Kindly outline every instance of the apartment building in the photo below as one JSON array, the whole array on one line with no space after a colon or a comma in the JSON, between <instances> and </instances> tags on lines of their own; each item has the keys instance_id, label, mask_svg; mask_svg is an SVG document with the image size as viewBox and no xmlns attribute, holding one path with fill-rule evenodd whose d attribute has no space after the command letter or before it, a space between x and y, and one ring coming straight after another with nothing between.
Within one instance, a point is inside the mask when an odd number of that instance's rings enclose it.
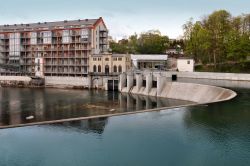
<instances>
[{"instance_id":1,"label":"apartment building","mask_svg":"<svg viewBox=\"0 0 250 166\"><path fill-rule=\"evenodd\" d=\"M4 69L0 69L1 75L16 75L20 74L20 71L34 75L43 77L44 76L54 76L77 77L87 77L89 70L89 57L93 54L102 54L108 51L108 30L102 18L101 17L97 19L89 19L79 20L52 22L42 22L28 24L0 25L0 64L7 65L14 65L19 67L19 72L15 72Z\"/></svg>"}]
</instances>

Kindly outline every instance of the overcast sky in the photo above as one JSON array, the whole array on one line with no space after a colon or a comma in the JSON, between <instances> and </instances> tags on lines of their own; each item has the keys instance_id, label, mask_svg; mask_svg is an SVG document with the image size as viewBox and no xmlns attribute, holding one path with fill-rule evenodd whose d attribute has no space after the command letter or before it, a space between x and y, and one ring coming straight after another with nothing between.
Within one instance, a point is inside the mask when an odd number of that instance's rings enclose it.
<instances>
[{"instance_id":1,"label":"overcast sky","mask_svg":"<svg viewBox=\"0 0 250 166\"><path fill-rule=\"evenodd\" d=\"M135 33L138 33L153 29L158 29L165 35L167 35L171 38L175 38L183 34L182 26L191 16L196 20L216 10L222 9L226 9L233 15L239 15L243 13L250 13L250 0L92 0L16 0L1 0L0 11L0 24L29 23L34 22L55 21L75 19L96 18L102 16L108 27L113 38L118 39Z\"/></svg>"}]
</instances>

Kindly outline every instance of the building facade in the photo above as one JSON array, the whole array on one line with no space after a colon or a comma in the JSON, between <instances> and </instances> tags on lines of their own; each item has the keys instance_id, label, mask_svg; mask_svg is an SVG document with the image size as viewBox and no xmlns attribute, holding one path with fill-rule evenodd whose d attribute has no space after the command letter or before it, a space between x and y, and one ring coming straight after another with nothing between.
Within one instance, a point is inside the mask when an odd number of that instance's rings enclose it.
<instances>
[{"instance_id":1,"label":"building facade","mask_svg":"<svg viewBox=\"0 0 250 166\"><path fill-rule=\"evenodd\" d=\"M145 54L147 55L142 55L136 54L138 55L131 55L132 65L133 63L133 68L141 70L148 69L153 69L157 70L166 69L167 65L168 55L153 55Z\"/></svg>"},{"instance_id":2,"label":"building facade","mask_svg":"<svg viewBox=\"0 0 250 166\"><path fill-rule=\"evenodd\" d=\"M128 54L95 54L97 55L92 55L90 59L90 66L89 71L94 75L117 75L124 72L128 71L131 67L131 56Z\"/></svg>"},{"instance_id":3,"label":"building facade","mask_svg":"<svg viewBox=\"0 0 250 166\"><path fill-rule=\"evenodd\" d=\"M33 75L42 76L87 77L89 70L89 59L90 55L104 53L108 51L108 30L101 16L99 19L91 19L67 21L51 22L24 24L4 25L0 26L0 64L5 65L12 65L19 66L20 71ZM20 73L7 70L8 69L0 69L1 75L11 75L20 74Z\"/></svg>"},{"instance_id":4,"label":"building facade","mask_svg":"<svg viewBox=\"0 0 250 166\"><path fill-rule=\"evenodd\" d=\"M177 70L181 72L194 72L194 63L195 65L194 59L188 58L178 58L177 61Z\"/></svg>"}]
</instances>

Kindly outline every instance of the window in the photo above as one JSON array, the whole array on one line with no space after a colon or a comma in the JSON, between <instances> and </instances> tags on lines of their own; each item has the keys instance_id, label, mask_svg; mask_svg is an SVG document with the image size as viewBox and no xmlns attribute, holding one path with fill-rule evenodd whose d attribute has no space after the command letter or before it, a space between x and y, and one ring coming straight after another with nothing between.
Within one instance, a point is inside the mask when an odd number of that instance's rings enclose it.
<instances>
[{"instance_id":1,"label":"window","mask_svg":"<svg viewBox=\"0 0 250 166\"><path fill-rule=\"evenodd\" d=\"M109 72L109 66L107 64L105 67L105 73L108 74Z\"/></svg>"},{"instance_id":2,"label":"window","mask_svg":"<svg viewBox=\"0 0 250 166\"><path fill-rule=\"evenodd\" d=\"M30 32L31 40L30 41L31 45L36 45L37 43L37 33L35 32Z\"/></svg>"},{"instance_id":3,"label":"window","mask_svg":"<svg viewBox=\"0 0 250 166\"><path fill-rule=\"evenodd\" d=\"M115 65L113 68L113 72L115 72L116 74L117 70L117 66Z\"/></svg>"},{"instance_id":4,"label":"window","mask_svg":"<svg viewBox=\"0 0 250 166\"><path fill-rule=\"evenodd\" d=\"M190 60L189 61L188 59L187 64L190 64Z\"/></svg>"},{"instance_id":5,"label":"window","mask_svg":"<svg viewBox=\"0 0 250 166\"><path fill-rule=\"evenodd\" d=\"M113 58L113 61L117 61L117 58Z\"/></svg>"},{"instance_id":6,"label":"window","mask_svg":"<svg viewBox=\"0 0 250 166\"><path fill-rule=\"evenodd\" d=\"M101 65L98 65L98 72L101 72Z\"/></svg>"},{"instance_id":7,"label":"window","mask_svg":"<svg viewBox=\"0 0 250 166\"><path fill-rule=\"evenodd\" d=\"M93 61L96 61L96 58L93 58Z\"/></svg>"},{"instance_id":8,"label":"window","mask_svg":"<svg viewBox=\"0 0 250 166\"><path fill-rule=\"evenodd\" d=\"M97 68L95 64L93 67L93 72L97 72Z\"/></svg>"},{"instance_id":9,"label":"window","mask_svg":"<svg viewBox=\"0 0 250 166\"><path fill-rule=\"evenodd\" d=\"M89 33L88 29L82 29L81 32L81 38L84 39L88 39L89 37Z\"/></svg>"},{"instance_id":10,"label":"window","mask_svg":"<svg viewBox=\"0 0 250 166\"><path fill-rule=\"evenodd\" d=\"M105 58L105 61L109 61L109 58Z\"/></svg>"},{"instance_id":11,"label":"window","mask_svg":"<svg viewBox=\"0 0 250 166\"><path fill-rule=\"evenodd\" d=\"M43 31L45 32L41 32L40 35L43 36L43 44L51 44L52 38L52 32L50 31Z\"/></svg>"},{"instance_id":12,"label":"window","mask_svg":"<svg viewBox=\"0 0 250 166\"><path fill-rule=\"evenodd\" d=\"M122 61L122 58L118 58L118 61Z\"/></svg>"},{"instance_id":13,"label":"window","mask_svg":"<svg viewBox=\"0 0 250 166\"><path fill-rule=\"evenodd\" d=\"M63 35L62 33L63 38L62 36L62 42L65 43L70 43L72 38L70 36L70 31L68 30L63 30Z\"/></svg>"},{"instance_id":14,"label":"window","mask_svg":"<svg viewBox=\"0 0 250 166\"><path fill-rule=\"evenodd\" d=\"M98 58L98 61L101 61L101 58Z\"/></svg>"},{"instance_id":15,"label":"window","mask_svg":"<svg viewBox=\"0 0 250 166\"><path fill-rule=\"evenodd\" d=\"M122 66L120 64L118 68L120 74L121 72L122 74Z\"/></svg>"}]
</instances>

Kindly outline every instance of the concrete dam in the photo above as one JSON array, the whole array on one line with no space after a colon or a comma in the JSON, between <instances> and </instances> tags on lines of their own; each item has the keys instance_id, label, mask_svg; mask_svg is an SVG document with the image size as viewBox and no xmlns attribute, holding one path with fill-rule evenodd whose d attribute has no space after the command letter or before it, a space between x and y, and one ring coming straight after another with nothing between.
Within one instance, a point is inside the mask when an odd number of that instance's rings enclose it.
<instances>
[{"instance_id":1,"label":"concrete dam","mask_svg":"<svg viewBox=\"0 0 250 166\"><path fill-rule=\"evenodd\" d=\"M212 103L217 102L230 100L238 95L234 91L227 89L219 87L207 85L192 83L186 83L173 81L167 72L158 73L156 72L145 72L141 73L129 72L128 73L124 73L120 75L119 80L119 91L123 93L127 93L145 95L151 96L168 98L180 100L191 101L200 104Z\"/></svg>"}]
</instances>

